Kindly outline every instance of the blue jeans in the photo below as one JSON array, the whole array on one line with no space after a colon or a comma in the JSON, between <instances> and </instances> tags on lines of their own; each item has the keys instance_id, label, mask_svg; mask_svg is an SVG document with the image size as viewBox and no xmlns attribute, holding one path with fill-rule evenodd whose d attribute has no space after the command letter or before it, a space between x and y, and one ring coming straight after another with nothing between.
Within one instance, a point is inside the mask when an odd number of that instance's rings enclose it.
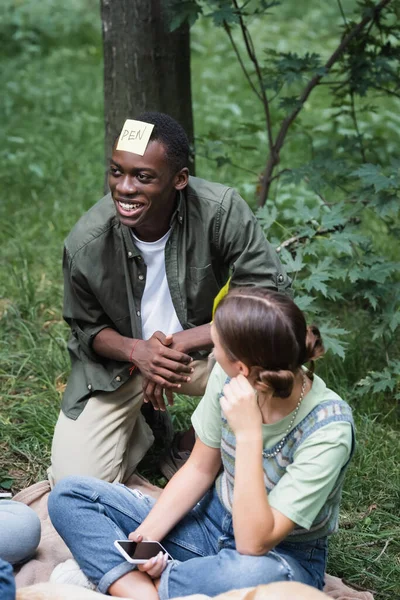
<instances>
[{"instance_id":1,"label":"blue jeans","mask_svg":"<svg viewBox=\"0 0 400 600\"><path fill-rule=\"evenodd\" d=\"M159 595L161 600L198 593L214 596L226 591L278 581L298 581L322 590L326 558L326 539L305 544L283 542L263 556L240 555L235 548L231 514L225 511L213 487L203 498L161 542L175 560L168 564L161 577ZM74 557L88 578L98 586L98 590L103 593L120 577L136 568L124 559L114 546L115 539L125 539L145 518L155 503L153 498L119 484L112 484L88 477L68 477L57 484L49 497L48 510L53 524L70 549Z\"/></svg>"},{"instance_id":2,"label":"blue jeans","mask_svg":"<svg viewBox=\"0 0 400 600\"><path fill-rule=\"evenodd\" d=\"M14 578L12 566L8 563L1 559L0 560L0 598L3 600L15 600L16 591Z\"/></svg>"},{"instance_id":3,"label":"blue jeans","mask_svg":"<svg viewBox=\"0 0 400 600\"><path fill-rule=\"evenodd\" d=\"M41 523L39 518L35 512L28 506L20 502L9 500L0 500L0 558L14 565L20 564L32 558L39 544L41 535Z\"/></svg>"}]
</instances>

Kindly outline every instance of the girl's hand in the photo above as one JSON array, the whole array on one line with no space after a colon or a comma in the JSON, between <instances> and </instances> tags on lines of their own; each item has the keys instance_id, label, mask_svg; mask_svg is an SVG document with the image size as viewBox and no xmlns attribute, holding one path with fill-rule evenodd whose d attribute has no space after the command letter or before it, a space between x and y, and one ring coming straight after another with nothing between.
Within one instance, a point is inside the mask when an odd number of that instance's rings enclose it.
<instances>
[{"instance_id":1,"label":"girl's hand","mask_svg":"<svg viewBox=\"0 0 400 600\"><path fill-rule=\"evenodd\" d=\"M164 554L160 551L158 555L148 560L146 563L138 565L138 570L146 573L153 579L158 579L166 567L168 559L168 555Z\"/></svg>"},{"instance_id":2,"label":"girl's hand","mask_svg":"<svg viewBox=\"0 0 400 600\"><path fill-rule=\"evenodd\" d=\"M223 395L220 399L221 407L228 422L236 437L249 435L249 437L253 437L255 433L261 433L262 417L260 409L258 405L257 394L246 378L240 374L223 387Z\"/></svg>"}]
</instances>

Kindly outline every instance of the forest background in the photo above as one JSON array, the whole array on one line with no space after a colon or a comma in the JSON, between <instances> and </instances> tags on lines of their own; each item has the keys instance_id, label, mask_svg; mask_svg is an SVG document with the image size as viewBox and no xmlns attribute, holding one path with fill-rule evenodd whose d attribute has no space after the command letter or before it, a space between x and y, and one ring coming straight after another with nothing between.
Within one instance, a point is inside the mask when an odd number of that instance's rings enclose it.
<instances>
[{"instance_id":1,"label":"forest background","mask_svg":"<svg viewBox=\"0 0 400 600\"><path fill-rule=\"evenodd\" d=\"M346 480L339 533L331 543L329 571L356 586L374 590L377 599L400 598L400 469L399 402L400 398L399 305L400 162L399 155L400 111L398 1L377 26L369 28L362 44L351 44L329 79L309 96L286 138L265 206L258 207L269 140L264 108L242 71L236 55L239 50L253 83L258 83L237 15L231 10L232 2L180 2L173 27L185 16L195 23L191 30L191 68L197 175L237 187L254 210L268 238L274 244L294 281L295 300L321 328L329 351L317 370L354 408L358 431L358 450ZM53 429L70 367L66 348L67 328L62 319L62 289L61 258L63 240L80 215L102 196L104 179L103 55L99 6L97 0L3 0L0 9L0 115L0 179L1 183L0 226L1 260L0 283L0 488L15 491L45 477ZM272 134L296 106L302 89L315 74L325 77L324 65L353 22L378 2L287 0L280 3L252 2L263 9L245 20L257 54L271 104ZM171 411L178 430L188 423L195 401L180 397ZM162 485L154 457L143 466L143 473Z\"/></svg>"}]
</instances>

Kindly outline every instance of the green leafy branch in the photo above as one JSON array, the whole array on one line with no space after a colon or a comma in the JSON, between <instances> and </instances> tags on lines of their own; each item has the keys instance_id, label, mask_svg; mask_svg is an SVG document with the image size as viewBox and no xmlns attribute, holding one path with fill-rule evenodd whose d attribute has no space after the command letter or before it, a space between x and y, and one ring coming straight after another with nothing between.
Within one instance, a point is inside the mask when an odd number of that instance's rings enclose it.
<instances>
[{"instance_id":1,"label":"green leafy branch","mask_svg":"<svg viewBox=\"0 0 400 600\"><path fill-rule=\"evenodd\" d=\"M378 46L374 37L375 45L370 49L371 28L376 25L380 34L392 35L394 30L383 23L382 15L393 0L381 0L377 3L367 0L359 4L361 16L358 22L351 22L344 19L344 32L336 48L324 64L316 53L307 53L302 57L295 53L278 53L270 50L266 53L269 58L269 66L263 66L256 49L246 21L267 14L280 3L263 1L256 3L244 2L240 7L237 0L188 0L180 4L172 26L176 27L187 19L192 25L201 14L213 19L215 25L223 27L228 37L242 71L251 89L261 103L263 108L268 144L268 151L259 189L258 205L263 206L268 198L272 183L278 178L273 174L280 161L280 155L288 133L312 92L341 61L340 73L345 77L343 82L334 81L329 83L336 89L336 93L348 94L350 85L350 110L364 163L366 157L358 124L355 106L354 93L362 93L365 88L360 88L365 72L373 72L370 78L374 79L374 84L382 86L389 85L394 81L393 63L399 52L390 40L386 40ZM280 107L286 113L275 135L271 115L271 103L276 96L271 99L266 91L271 88L278 96L285 87L290 87L305 81L305 85L297 94L280 97ZM233 34L234 27L239 27L248 59L252 65L254 73L251 74ZM357 47L356 58L351 59ZM343 9L339 1L338 3L344 17Z\"/></svg>"},{"instance_id":2,"label":"green leafy branch","mask_svg":"<svg viewBox=\"0 0 400 600\"><path fill-rule=\"evenodd\" d=\"M390 360L385 368L381 372L374 371L370 371L365 378L358 381L358 395L375 394L386 392L390 392L396 400L400 400L400 360Z\"/></svg>"}]
</instances>

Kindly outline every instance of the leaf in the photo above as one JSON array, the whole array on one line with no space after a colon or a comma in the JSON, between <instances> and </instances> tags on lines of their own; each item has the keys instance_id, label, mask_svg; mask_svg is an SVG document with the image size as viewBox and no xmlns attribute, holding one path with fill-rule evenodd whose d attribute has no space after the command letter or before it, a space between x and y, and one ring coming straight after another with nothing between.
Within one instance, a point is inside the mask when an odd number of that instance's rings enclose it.
<instances>
[{"instance_id":1,"label":"leaf","mask_svg":"<svg viewBox=\"0 0 400 600\"><path fill-rule=\"evenodd\" d=\"M298 251L293 259L293 255L284 248L281 253L281 258L287 272L291 273L295 273L299 271L303 268L304 264L302 257L302 252Z\"/></svg>"},{"instance_id":2,"label":"leaf","mask_svg":"<svg viewBox=\"0 0 400 600\"><path fill-rule=\"evenodd\" d=\"M10 490L12 487L14 483L14 479L10 477L7 477L0 481L0 488L2 488L6 490Z\"/></svg>"},{"instance_id":3,"label":"leaf","mask_svg":"<svg viewBox=\"0 0 400 600\"><path fill-rule=\"evenodd\" d=\"M352 243L348 236L340 236L340 233L336 234L332 234L327 237L320 238L322 237L317 234L316 239L326 251L330 253L333 252L338 255L342 254L346 254L351 256L353 252Z\"/></svg>"},{"instance_id":4,"label":"leaf","mask_svg":"<svg viewBox=\"0 0 400 600\"><path fill-rule=\"evenodd\" d=\"M322 74L325 72L321 67L322 67L320 55L313 53L311 54L307 52L302 56L293 52L287 53L280 53L275 61L275 67L285 83L290 84L303 80L307 75Z\"/></svg>"},{"instance_id":5,"label":"leaf","mask_svg":"<svg viewBox=\"0 0 400 600\"><path fill-rule=\"evenodd\" d=\"M373 332L372 341L374 341L378 339L383 337L387 330L387 325L385 322L381 321L379 324L374 326L373 328Z\"/></svg>"},{"instance_id":6,"label":"leaf","mask_svg":"<svg viewBox=\"0 0 400 600\"><path fill-rule=\"evenodd\" d=\"M400 324L400 310L397 310L396 312L392 314L389 320L389 328L390 328L392 332L394 332Z\"/></svg>"},{"instance_id":7,"label":"leaf","mask_svg":"<svg viewBox=\"0 0 400 600\"><path fill-rule=\"evenodd\" d=\"M184 22L188 21L190 27L192 27L198 18L202 13L202 8L197 4L196 0L176 0L170 9L169 22L169 28L170 32L172 32L179 28Z\"/></svg>"},{"instance_id":8,"label":"leaf","mask_svg":"<svg viewBox=\"0 0 400 600\"><path fill-rule=\"evenodd\" d=\"M325 324L320 326L320 330L324 345L326 350L330 350L334 354L338 355L339 357L344 358L345 356L345 349L348 343L339 339L340 336L348 335L349 333L346 329L338 327L330 326L329 324Z\"/></svg>"},{"instance_id":9,"label":"leaf","mask_svg":"<svg viewBox=\"0 0 400 600\"><path fill-rule=\"evenodd\" d=\"M295 301L296 305L301 309L299 310L305 311L314 303L315 299L314 297L313 297L305 295L301 296L295 296Z\"/></svg>"},{"instance_id":10,"label":"leaf","mask_svg":"<svg viewBox=\"0 0 400 600\"><path fill-rule=\"evenodd\" d=\"M400 383L400 360L389 360L388 364L384 368L381 372L374 371L370 371L365 378L358 381L357 386L362 388L358 393L359 395L363 395L367 393L379 393L388 391L393 392Z\"/></svg>"},{"instance_id":11,"label":"leaf","mask_svg":"<svg viewBox=\"0 0 400 600\"><path fill-rule=\"evenodd\" d=\"M370 304L373 309L376 310L378 306L378 298L369 290L365 290L362 296L369 301Z\"/></svg>"},{"instance_id":12,"label":"leaf","mask_svg":"<svg viewBox=\"0 0 400 600\"><path fill-rule=\"evenodd\" d=\"M340 202L331 207L328 211L322 212L321 219L321 227L325 229L331 229L335 227L342 226L346 224L348 220L348 217L344 210L344 203Z\"/></svg>"},{"instance_id":13,"label":"leaf","mask_svg":"<svg viewBox=\"0 0 400 600\"><path fill-rule=\"evenodd\" d=\"M275 222L278 215L278 211L275 205L271 207L273 208L269 208L266 204L265 206L260 208L256 211L255 215L257 219L266 234L274 222Z\"/></svg>"},{"instance_id":14,"label":"leaf","mask_svg":"<svg viewBox=\"0 0 400 600\"><path fill-rule=\"evenodd\" d=\"M377 212L382 219L389 216L396 217L400 210L399 191L397 190L394 192L389 192L386 190L375 195L370 196L370 207L375 208Z\"/></svg>"},{"instance_id":15,"label":"leaf","mask_svg":"<svg viewBox=\"0 0 400 600\"><path fill-rule=\"evenodd\" d=\"M281 97L279 101L279 107L286 112L290 112L302 106L302 102L299 100L298 96L284 96L286 97Z\"/></svg>"},{"instance_id":16,"label":"leaf","mask_svg":"<svg viewBox=\"0 0 400 600\"><path fill-rule=\"evenodd\" d=\"M239 23L239 17L235 9L229 4L225 4L220 8L216 10L211 13L207 14L207 17L211 17L215 26L223 26L225 23L229 25Z\"/></svg>"},{"instance_id":17,"label":"leaf","mask_svg":"<svg viewBox=\"0 0 400 600\"><path fill-rule=\"evenodd\" d=\"M352 172L351 176L359 178L365 186L374 186L376 193L392 187L396 184L393 180L384 175L376 165L369 163L365 163L360 168Z\"/></svg>"},{"instance_id":18,"label":"leaf","mask_svg":"<svg viewBox=\"0 0 400 600\"><path fill-rule=\"evenodd\" d=\"M363 279L367 279L379 283L384 283L390 276L398 271L400 267L399 263L388 262L386 263L378 262L369 268L365 269Z\"/></svg>"},{"instance_id":19,"label":"leaf","mask_svg":"<svg viewBox=\"0 0 400 600\"><path fill-rule=\"evenodd\" d=\"M373 388L373 392L376 392L375 393L384 391L388 390L393 391L395 388L397 383L395 379L393 379L390 373L385 372L381 374L381 379L375 383L374 382Z\"/></svg>"},{"instance_id":20,"label":"leaf","mask_svg":"<svg viewBox=\"0 0 400 600\"><path fill-rule=\"evenodd\" d=\"M331 275L328 273L320 273L313 271L310 275L304 282L304 286L306 290L310 292L310 291L315 290L320 292L326 297L328 294L328 290L327 286L325 282L329 281L331 279Z\"/></svg>"}]
</instances>

